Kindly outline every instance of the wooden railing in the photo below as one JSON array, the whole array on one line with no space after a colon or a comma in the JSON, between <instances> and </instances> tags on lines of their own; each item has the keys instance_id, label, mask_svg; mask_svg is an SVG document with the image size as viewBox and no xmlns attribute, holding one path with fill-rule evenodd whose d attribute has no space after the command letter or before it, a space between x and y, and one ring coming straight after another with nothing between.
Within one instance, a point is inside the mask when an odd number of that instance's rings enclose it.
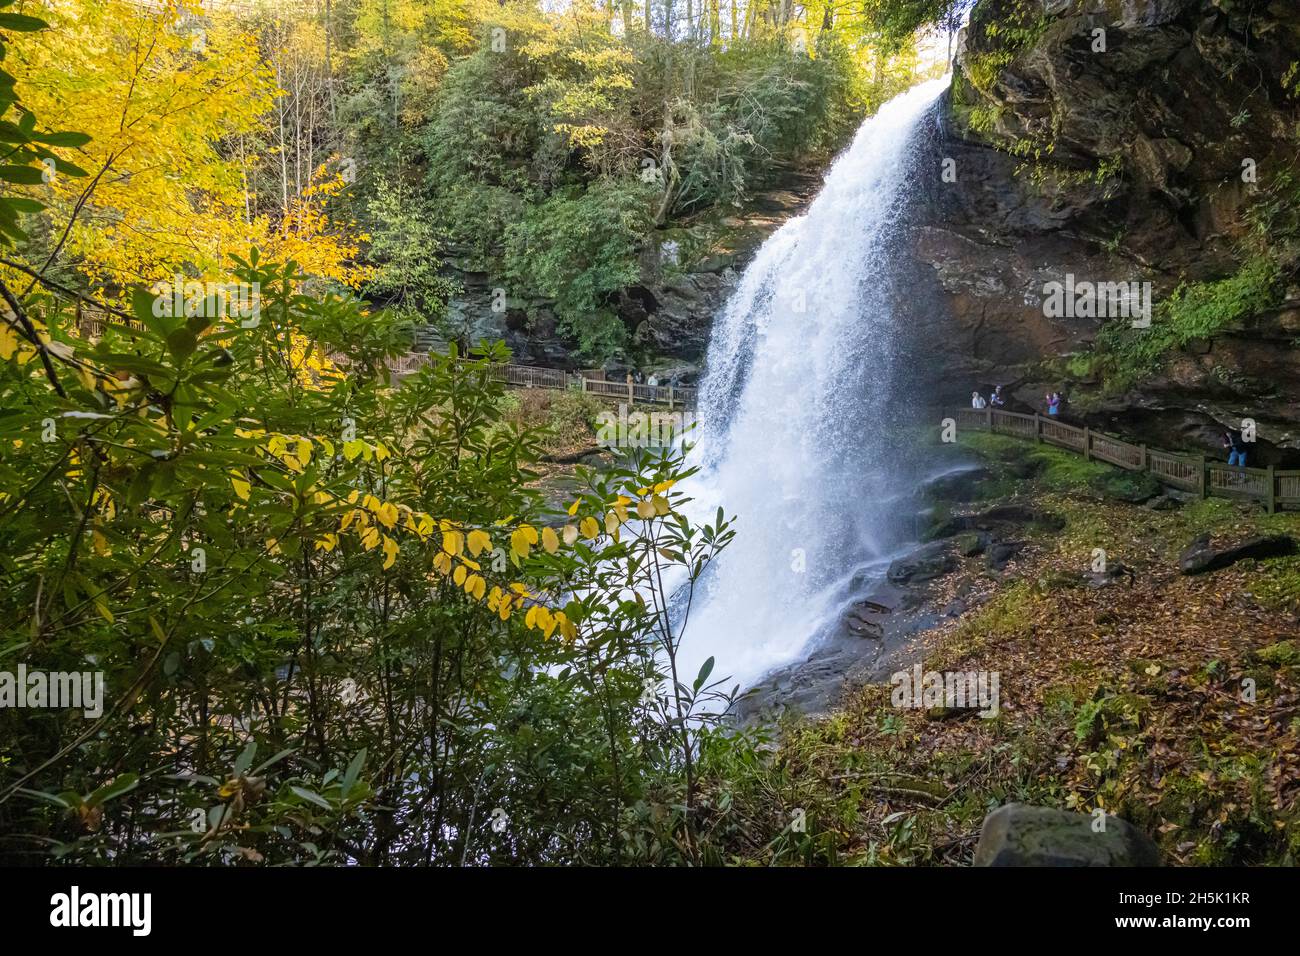
<instances>
[{"instance_id":1,"label":"wooden railing","mask_svg":"<svg viewBox=\"0 0 1300 956\"><path fill-rule=\"evenodd\" d=\"M625 400L630 404L663 404L669 407L693 407L697 398L697 389L692 387L613 382L551 368L498 363L492 367L494 378L514 387L562 390L574 389L602 397ZM109 313L87 310L78 310L77 323L81 334L93 340L102 335L106 326L129 327L142 330L144 326L135 321L125 322ZM428 353L410 352L387 359L386 365L395 375L415 373L429 361Z\"/></svg>"},{"instance_id":2,"label":"wooden railing","mask_svg":"<svg viewBox=\"0 0 1300 956\"><path fill-rule=\"evenodd\" d=\"M666 404L670 408L695 405L698 389L687 387L619 382L588 378L580 374L572 374L557 369L515 365L494 365L493 369L495 378L510 385L523 388L572 389L607 398L627 400L628 404Z\"/></svg>"},{"instance_id":3,"label":"wooden railing","mask_svg":"<svg viewBox=\"0 0 1300 956\"><path fill-rule=\"evenodd\" d=\"M1052 444L1127 470L1147 472L1163 485L1207 497L1213 496L1258 501L1271 513L1278 509L1300 510L1300 470L1277 470L1273 467L1255 468L1209 461L1203 456L1180 455L1130 442L1083 427L1069 425L1047 416L1019 413L996 409L963 409L958 410L955 417L958 429L969 428Z\"/></svg>"},{"instance_id":4,"label":"wooden railing","mask_svg":"<svg viewBox=\"0 0 1300 956\"><path fill-rule=\"evenodd\" d=\"M89 339L95 340L101 337L107 324L122 327L128 327L140 331L145 331L144 324L136 320L124 321L117 318L109 318L106 313L97 313L84 312L77 315L77 326L80 334Z\"/></svg>"}]
</instances>

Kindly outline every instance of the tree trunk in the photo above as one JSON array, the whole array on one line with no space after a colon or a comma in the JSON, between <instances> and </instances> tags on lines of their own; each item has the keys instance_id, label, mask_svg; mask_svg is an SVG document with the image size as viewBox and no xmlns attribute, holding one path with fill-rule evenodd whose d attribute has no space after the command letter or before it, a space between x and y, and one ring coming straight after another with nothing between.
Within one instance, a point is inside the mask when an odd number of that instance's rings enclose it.
<instances>
[{"instance_id":1,"label":"tree trunk","mask_svg":"<svg viewBox=\"0 0 1300 956\"><path fill-rule=\"evenodd\" d=\"M332 0L326 0L325 7L325 49L327 94L329 102L331 121L335 128L333 132L337 132L337 116L334 92L334 77L332 65Z\"/></svg>"}]
</instances>

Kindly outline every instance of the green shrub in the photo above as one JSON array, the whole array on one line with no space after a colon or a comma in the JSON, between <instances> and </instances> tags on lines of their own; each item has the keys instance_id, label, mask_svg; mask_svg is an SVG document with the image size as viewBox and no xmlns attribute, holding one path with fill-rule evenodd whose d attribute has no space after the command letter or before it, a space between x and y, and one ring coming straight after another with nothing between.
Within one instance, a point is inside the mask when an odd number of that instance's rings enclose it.
<instances>
[{"instance_id":1,"label":"green shrub","mask_svg":"<svg viewBox=\"0 0 1300 956\"><path fill-rule=\"evenodd\" d=\"M584 436L590 434L596 418L604 406L595 396L573 389L556 393L549 406L547 417L547 427L558 436L565 437Z\"/></svg>"}]
</instances>

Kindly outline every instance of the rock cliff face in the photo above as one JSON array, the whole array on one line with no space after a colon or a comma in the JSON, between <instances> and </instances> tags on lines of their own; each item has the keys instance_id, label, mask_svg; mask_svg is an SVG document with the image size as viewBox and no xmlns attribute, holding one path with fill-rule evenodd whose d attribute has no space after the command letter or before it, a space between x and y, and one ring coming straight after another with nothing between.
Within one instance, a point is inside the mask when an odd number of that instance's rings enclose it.
<instances>
[{"instance_id":1,"label":"rock cliff face","mask_svg":"<svg viewBox=\"0 0 1300 956\"><path fill-rule=\"evenodd\" d=\"M917 264L912 302L900 305L928 349L940 349L941 362L928 355L930 399L965 404L972 390L1000 383L1029 411L1049 388L1076 399L1074 413L1096 427L1119 429L1166 448L1217 450L1220 425L1251 415L1259 424L1259 453L1251 463L1300 464L1300 295L1293 263L1283 270L1284 302L1169 356L1161 371L1122 395L1103 395L1088 378L1070 378L1060 360L1090 346L1104 320L1095 316L1051 317L1045 303L1052 282L1149 282L1157 304L1182 282L1217 280L1236 273L1247 211L1271 186L1295 172L1300 101L1286 87L1300 57L1300 9L1290 0L980 0L960 43L953 82L926 148L913 242Z\"/></svg>"}]
</instances>

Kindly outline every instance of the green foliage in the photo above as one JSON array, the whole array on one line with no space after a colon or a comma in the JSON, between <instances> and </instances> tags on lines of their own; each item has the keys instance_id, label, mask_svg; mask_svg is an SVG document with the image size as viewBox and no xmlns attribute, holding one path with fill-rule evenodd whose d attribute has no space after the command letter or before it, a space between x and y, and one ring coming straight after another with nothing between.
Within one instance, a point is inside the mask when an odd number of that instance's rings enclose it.
<instances>
[{"instance_id":1,"label":"green foliage","mask_svg":"<svg viewBox=\"0 0 1300 956\"><path fill-rule=\"evenodd\" d=\"M996 10L1000 17L995 20L989 7L976 5L970 20L970 43L996 48L986 52L970 54L965 58L964 72L974 87L983 95L991 97L1001 71L1023 51L1031 49L1042 36L1049 22L1040 4L1030 0L1020 0L1013 4L1003 4Z\"/></svg>"},{"instance_id":2,"label":"green foliage","mask_svg":"<svg viewBox=\"0 0 1300 956\"><path fill-rule=\"evenodd\" d=\"M868 60L857 43L859 25L818 33L812 55L791 50L788 37L761 34L716 46L686 43L638 30L622 38L610 35L603 17L578 8L563 16L546 17L522 5L510 5L500 14L512 40L496 51L484 29L473 52L450 59L423 120L400 135L415 146L424 177L422 197L442 241L461 267L483 271L518 297L554 299L561 326L588 360L603 361L623 348L626 331L606 307L609 294L639 278L638 255L652 240L654 227L713 206L741 205L754 189L775 181L793 165L826 159L839 150L865 115L914 81L911 53L898 29L948 7L947 3L876 4L869 12L879 49Z\"/></svg>"},{"instance_id":3,"label":"green foliage","mask_svg":"<svg viewBox=\"0 0 1300 956\"><path fill-rule=\"evenodd\" d=\"M518 288L530 289L555 300L555 310L563 330L576 338L581 356L605 360L624 344L625 329L618 317L606 308L609 296L638 279L637 254L642 237L649 227L648 190L636 180L620 181L602 179L593 181L585 190L557 193L527 211L520 222L507 228L505 239L505 267L510 281Z\"/></svg>"},{"instance_id":4,"label":"green foliage","mask_svg":"<svg viewBox=\"0 0 1300 956\"><path fill-rule=\"evenodd\" d=\"M878 82L868 86L858 75L852 48L834 34L819 38L815 58L793 55L783 42L738 44L699 63L694 94L688 97L676 89L673 76L657 73L642 78L647 88L663 87L673 106L665 120L672 130L671 164L667 169L671 212L692 210L715 203L739 205L752 188L772 180L774 171L808 157L824 157L836 151L859 124L862 116L905 87L911 79L883 69ZM661 71L656 59L646 67Z\"/></svg>"},{"instance_id":5,"label":"green foliage","mask_svg":"<svg viewBox=\"0 0 1300 956\"><path fill-rule=\"evenodd\" d=\"M570 389L556 394L550 403L547 413L547 426L556 436L565 437L590 436L597 417L603 409L601 401L595 396L576 389Z\"/></svg>"},{"instance_id":6,"label":"green foliage","mask_svg":"<svg viewBox=\"0 0 1300 956\"><path fill-rule=\"evenodd\" d=\"M1255 656L1261 661L1274 667L1293 667L1300 666L1300 648L1294 640L1283 640L1259 649Z\"/></svg>"},{"instance_id":7,"label":"green foliage","mask_svg":"<svg viewBox=\"0 0 1300 956\"><path fill-rule=\"evenodd\" d=\"M992 136L996 130L998 123L1005 109L995 104L981 104L971 108L969 112L969 122L972 129L983 136Z\"/></svg>"},{"instance_id":8,"label":"green foliage","mask_svg":"<svg viewBox=\"0 0 1300 956\"><path fill-rule=\"evenodd\" d=\"M1034 444L1009 436L980 432L966 432L961 437L961 442L995 465L995 474L989 484L992 493L1005 489L1009 477L1006 466L1014 464L1016 475L1030 475L1038 486L1047 491L1126 501L1141 501L1157 493L1161 487L1149 473L1126 471L1102 462L1085 459L1081 455L1047 444Z\"/></svg>"},{"instance_id":9,"label":"green foliage","mask_svg":"<svg viewBox=\"0 0 1300 956\"><path fill-rule=\"evenodd\" d=\"M44 295L16 298L21 312L53 339L48 370L26 337L0 361L0 614L0 661L53 672L103 671L107 694L102 711L0 709L0 831L5 859L32 861L47 853L69 862L320 863L610 862L633 852L623 830L641 807L658 820L652 858L701 859L695 816L697 732L731 703L717 680L674 673L682 625L667 619L666 601L637 602L678 566L690 588L732 535L725 519L695 527L679 516L681 460L669 453L638 455L627 467L599 476L586 471L564 540L525 523L541 517L539 496L527 487L538 438L502 423L503 391L489 366L508 357L501 347L439 358L392 390L382 362L404 348L401 319L386 311L371 315L357 299L307 295L295 266L264 263L254 252L230 277L260 291L257 322L211 313L215 299L173 315L142 290L135 295L134 328L111 327L93 347L73 337L69 318ZM668 679L668 694L646 701L645 683ZM495 807L511 820L505 832L487 824ZM320 355L346 359L346 377Z\"/></svg>"},{"instance_id":10,"label":"green foliage","mask_svg":"<svg viewBox=\"0 0 1300 956\"><path fill-rule=\"evenodd\" d=\"M369 218L375 223L371 237L370 256L378 264L366 290L369 295L386 302L400 318L412 323L435 323L441 318L448 298L455 290L453 284L440 274L441 261L435 255L439 239L428 212L408 187L380 178L368 211Z\"/></svg>"},{"instance_id":11,"label":"green foliage","mask_svg":"<svg viewBox=\"0 0 1300 956\"><path fill-rule=\"evenodd\" d=\"M982 608L971 618L963 623L954 640L964 651L977 646L988 640L1004 638L1009 635L1017 633L1028 627L1030 613L1034 605L1034 591L1028 583L1021 581L998 593L995 598Z\"/></svg>"},{"instance_id":12,"label":"green foliage","mask_svg":"<svg viewBox=\"0 0 1300 956\"><path fill-rule=\"evenodd\" d=\"M1252 589L1262 604L1269 608L1294 612L1300 611L1300 558L1289 557L1271 561L1261 566L1258 583Z\"/></svg>"},{"instance_id":13,"label":"green foliage","mask_svg":"<svg viewBox=\"0 0 1300 956\"><path fill-rule=\"evenodd\" d=\"M953 29L960 24L963 12L973 5L973 0L864 0L846 15L862 17L856 24L865 37L879 44L887 50L896 50L907 42L917 29L929 24L943 24Z\"/></svg>"},{"instance_id":14,"label":"green foliage","mask_svg":"<svg viewBox=\"0 0 1300 956\"><path fill-rule=\"evenodd\" d=\"M1108 389L1118 390L1158 369L1167 355L1194 340L1209 338L1242 319L1269 309L1281 302L1282 292L1277 263L1271 257L1263 256L1247 260L1235 275L1223 280L1181 284L1171 296L1156 305L1150 328L1132 328L1128 322L1111 322L1104 326L1099 336L1094 362L1101 371Z\"/></svg>"},{"instance_id":15,"label":"green foliage","mask_svg":"<svg viewBox=\"0 0 1300 956\"><path fill-rule=\"evenodd\" d=\"M636 258L659 219L738 200L783 164L834 153L862 113L910 75L880 58L868 83L855 44L824 36L811 57L765 35L712 48L645 35L617 39L581 5L573 18L540 15L531 3L490 5L510 23L511 43L498 52L469 4L347 3L328 26L333 57L322 98L295 91L301 145L329 121L361 177L336 203L356 203L368 221L372 307L286 262L265 262L255 249L219 277L256 296L255 316L231 314L214 295L172 309L144 289L127 290L132 306L90 343L46 276L20 294L0 279L9 314L0 333L0 664L71 673L102 671L107 694L98 715L72 708L0 709L0 858L23 863L261 865L412 865L735 862L737 846L776 861L834 862L836 834L854 815L773 758L766 732L739 732L725 721L735 697L711 659L695 674L677 672L684 621L669 613L669 598L689 599L734 533L724 511L703 525L686 520L679 483L691 474L675 450L640 450L602 475L580 468L578 497L567 512L550 513L533 483L541 436L512 422L518 410L490 369L510 357L500 343L435 358L396 386L385 362L406 349L410 323L438 317L452 290L439 273L445 255L481 267L515 292L553 299L564 327L593 358L619 349L625 332L606 308L613 292L636 279ZM10 129L9 183L31 184L43 158L71 176L80 171L51 152L85 144L81 134L43 131L0 71L0 125ZM865 7L880 44L901 55L911 28L950 4L894 0ZM591 400L563 394L551 407L552 426L577 428L591 417ZM0 196L0 229L21 243L16 216L35 208ZM0 31L40 28L0 0ZM309 58L317 31L292 36L295 57ZM789 825L793 807L809 809L808 834ZM655 158L664 178L642 178L644 159ZM912 828L898 826L898 846L912 846Z\"/></svg>"}]
</instances>

